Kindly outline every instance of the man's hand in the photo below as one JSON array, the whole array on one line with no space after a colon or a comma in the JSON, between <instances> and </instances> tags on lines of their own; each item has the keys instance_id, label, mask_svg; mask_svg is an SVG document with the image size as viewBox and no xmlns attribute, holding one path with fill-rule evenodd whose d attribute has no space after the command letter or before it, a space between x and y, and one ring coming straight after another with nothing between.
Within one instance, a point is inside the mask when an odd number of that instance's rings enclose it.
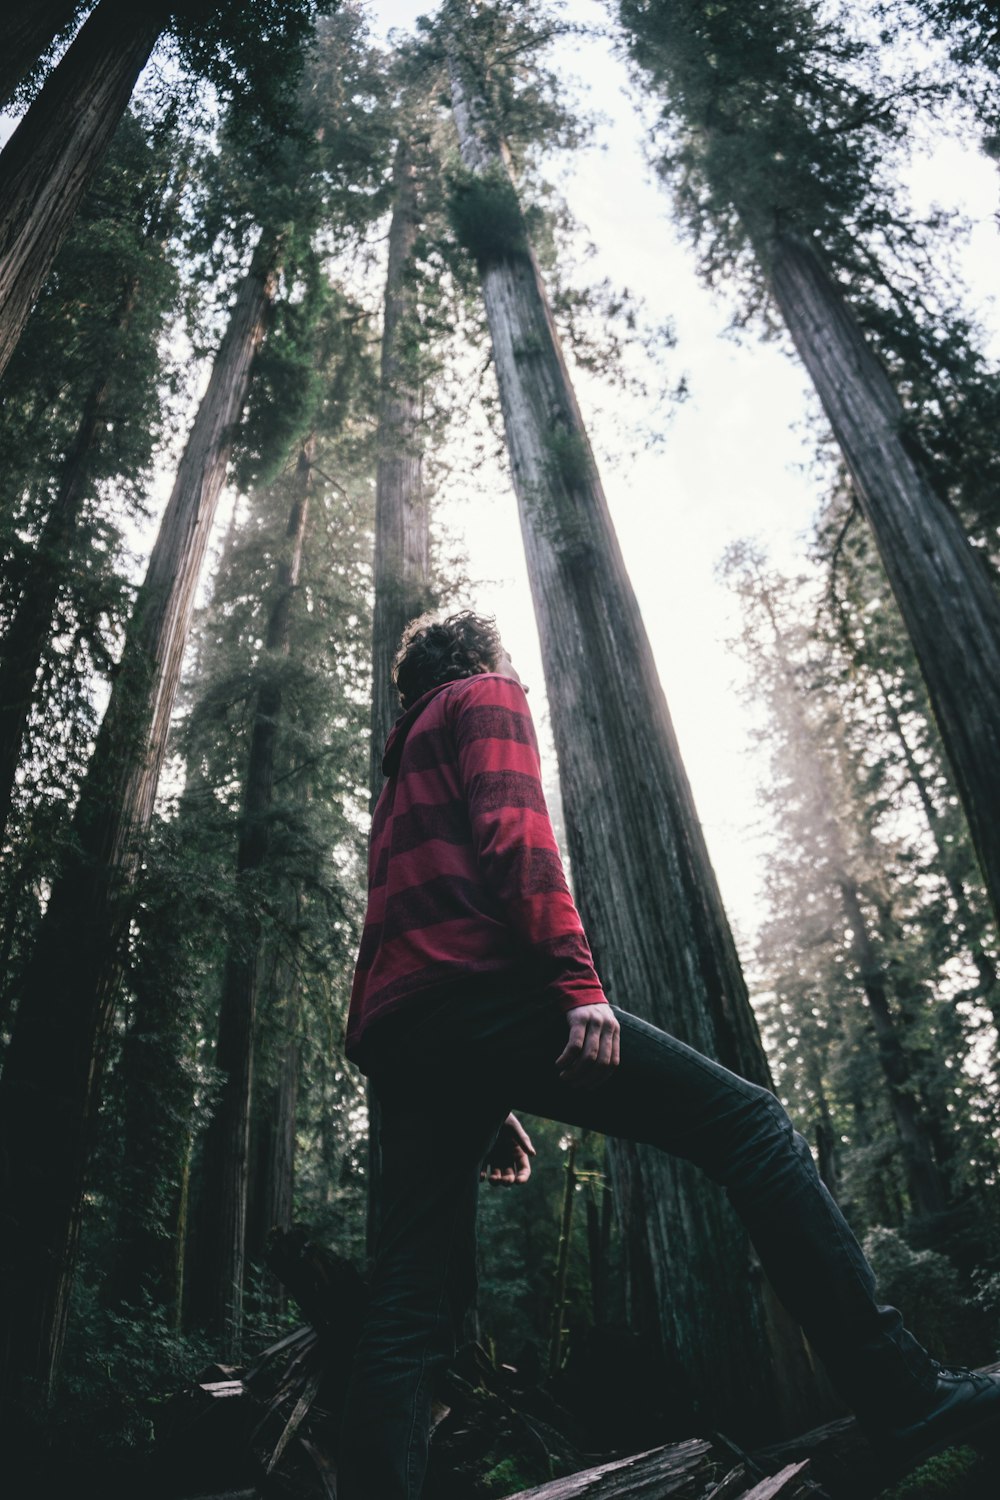
<instances>
[{"instance_id":1,"label":"man's hand","mask_svg":"<svg viewBox=\"0 0 1000 1500\"><path fill-rule=\"evenodd\" d=\"M598 1003L572 1008L565 1014L569 1027L569 1038L565 1048L556 1060L556 1066L561 1080L575 1086L592 1087L605 1082L612 1077L619 1062L620 1048L620 1025L610 1005L606 1003Z\"/></svg>"},{"instance_id":2,"label":"man's hand","mask_svg":"<svg viewBox=\"0 0 1000 1500\"><path fill-rule=\"evenodd\" d=\"M502 1126L496 1141L484 1163L480 1175L480 1180L488 1179L493 1186L507 1186L527 1181L531 1174L530 1157L536 1153L528 1135L515 1115L510 1113Z\"/></svg>"}]
</instances>

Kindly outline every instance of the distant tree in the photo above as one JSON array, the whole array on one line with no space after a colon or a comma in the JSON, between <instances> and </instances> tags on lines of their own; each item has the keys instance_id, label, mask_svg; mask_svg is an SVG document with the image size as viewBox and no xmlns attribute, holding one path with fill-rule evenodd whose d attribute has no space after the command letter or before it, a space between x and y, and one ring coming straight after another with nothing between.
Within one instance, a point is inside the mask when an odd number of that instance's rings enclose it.
<instances>
[{"instance_id":1,"label":"distant tree","mask_svg":"<svg viewBox=\"0 0 1000 1500\"><path fill-rule=\"evenodd\" d=\"M915 1004L927 1005L927 976L917 973L922 953L904 959L895 938L894 899L882 868L883 846L875 836L860 793L859 781L829 689L823 691L821 669L801 643L801 628L789 623L781 584L747 548L730 555L729 578L745 611L740 650L751 669L757 702L766 702L775 791L772 798L778 818L795 823L780 835L788 845L795 844L808 878L802 876L796 909L804 930L821 911L844 936L842 961L849 962L853 980L867 1007L889 1111L899 1141L907 1190L914 1213L927 1217L946 1208L948 1191L932 1143L933 1127L926 1104L922 1110L914 1064L907 1042ZM785 899L795 900L791 882Z\"/></svg>"},{"instance_id":2,"label":"distant tree","mask_svg":"<svg viewBox=\"0 0 1000 1500\"><path fill-rule=\"evenodd\" d=\"M923 882L932 883L942 899L929 905L926 925L935 938L939 963L959 961L968 977L965 995L990 1007L995 1023L1000 1023L1000 994L997 969L998 935L988 899L912 649L887 584L869 533L857 523L854 496L837 487L821 519L813 552L828 576L816 627L839 646L830 664L847 712L857 715L870 745L874 737L883 749L869 770L873 796L884 806L910 810L922 820L928 838L910 856Z\"/></svg>"}]
</instances>

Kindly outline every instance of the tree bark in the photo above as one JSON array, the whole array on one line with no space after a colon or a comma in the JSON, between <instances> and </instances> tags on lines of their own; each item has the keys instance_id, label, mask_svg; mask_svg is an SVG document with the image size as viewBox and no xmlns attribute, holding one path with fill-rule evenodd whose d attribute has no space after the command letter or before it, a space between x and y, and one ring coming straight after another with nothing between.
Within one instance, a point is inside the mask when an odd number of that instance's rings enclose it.
<instances>
[{"instance_id":1,"label":"tree bark","mask_svg":"<svg viewBox=\"0 0 1000 1500\"><path fill-rule=\"evenodd\" d=\"M0 53L0 108L6 106L17 86L53 42L55 38L69 23L79 7L79 0L32 0L7 16L2 28L3 49Z\"/></svg>"},{"instance_id":2,"label":"tree bark","mask_svg":"<svg viewBox=\"0 0 1000 1500\"><path fill-rule=\"evenodd\" d=\"M237 858L237 890L242 893L244 930L229 941L224 972L215 1065L222 1078L221 1093L206 1134L202 1185L203 1205L199 1243L200 1322L221 1338L228 1358L237 1356L241 1340L245 1276L250 1132L253 1092L254 1054L263 929L257 882L267 856L277 746L283 708L283 686L274 661L289 656L291 605L300 577L316 439L312 434L304 443L297 462L294 497L286 529L287 555L278 562L275 593L269 613L261 668L265 675L258 691L250 739Z\"/></svg>"},{"instance_id":3,"label":"tree bark","mask_svg":"<svg viewBox=\"0 0 1000 1500\"><path fill-rule=\"evenodd\" d=\"M1000 630L1000 598L984 564L969 543L956 512L935 491L904 433L904 411L891 383L817 254L800 240L781 235L770 248L769 265L773 294L818 394L849 469L920 665L996 916L1000 920Z\"/></svg>"},{"instance_id":4,"label":"tree bark","mask_svg":"<svg viewBox=\"0 0 1000 1500\"><path fill-rule=\"evenodd\" d=\"M392 661L405 624L431 606L429 506L423 487L422 399L412 342L420 332L415 315L414 252L419 226L415 167L406 137L398 145L394 165L394 203L390 225L381 353L376 488L370 764L370 795L372 810L384 783L381 762L386 739L399 712L399 701L391 676ZM381 1164L378 1137L378 1100L369 1085L367 1250L373 1256L379 1220Z\"/></svg>"},{"instance_id":5,"label":"tree bark","mask_svg":"<svg viewBox=\"0 0 1000 1500\"><path fill-rule=\"evenodd\" d=\"M521 221L517 236L496 255L479 246L479 266L544 663L576 893L599 972L611 997L750 1079L769 1084L766 1061L660 683L561 350L543 284ZM800 1336L763 1286L744 1229L716 1189L689 1165L647 1147L611 1141L609 1161L620 1213L641 1204L641 1212L623 1219L627 1260L655 1288L654 1325L667 1358L679 1363L705 1418L738 1432L800 1419L813 1387ZM476 81L476 60L462 56L460 21L447 40L453 109L464 167L481 189L499 196L507 224L520 217L503 147ZM750 1367L758 1373L750 1392L742 1373Z\"/></svg>"},{"instance_id":6,"label":"tree bark","mask_svg":"<svg viewBox=\"0 0 1000 1500\"><path fill-rule=\"evenodd\" d=\"M137 6L129 0L101 0L55 68L0 155L0 373L6 368L35 300L129 100L136 81L163 28L170 8L164 2Z\"/></svg>"},{"instance_id":7,"label":"tree bark","mask_svg":"<svg viewBox=\"0 0 1000 1500\"><path fill-rule=\"evenodd\" d=\"M4 1281L0 1354L4 1382L29 1377L50 1388L57 1374L76 1253L87 1164L114 1015L123 943L129 925L131 892L154 802L197 584L271 298L272 273L260 256L240 288L207 388L193 425L129 626L123 655L74 816L73 841L53 888L37 942L20 987L20 1000L0 1087L0 1137L10 1144L2 1161L2 1209L9 1266Z\"/></svg>"},{"instance_id":8,"label":"tree bark","mask_svg":"<svg viewBox=\"0 0 1000 1500\"><path fill-rule=\"evenodd\" d=\"M89 391L74 439L65 459L57 489L43 527L18 606L0 645L0 847L4 838L11 809L16 772L38 672L50 634L54 609L65 573L65 548L75 530L86 495L92 456L102 428L113 374L111 366L99 372ZM118 331L124 332L134 307L139 283L134 277L126 290L118 320ZM115 364L120 356L120 349L112 356Z\"/></svg>"},{"instance_id":9,"label":"tree bark","mask_svg":"<svg viewBox=\"0 0 1000 1500\"><path fill-rule=\"evenodd\" d=\"M372 725L370 785L374 802L384 781L381 765L383 747L399 710L399 699L391 679L392 660L404 626L431 603L429 509L423 486L422 396L412 348L405 347L420 332L416 323L413 255L420 224L414 163L405 138L398 146L394 168L394 204L389 233L389 249L382 336L377 455L374 578Z\"/></svg>"},{"instance_id":10,"label":"tree bark","mask_svg":"<svg viewBox=\"0 0 1000 1500\"><path fill-rule=\"evenodd\" d=\"M288 1231L292 1226L295 1174L295 1152L300 1060L300 1047L297 1033L300 1005L298 976L291 964L281 963L274 997L285 1038L278 1057L277 1074L260 1108L256 1108L251 1130L251 1159L253 1166L249 1187L247 1258L259 1267L268 1312L282 1314L287 1303L283 1286L273 1273L264 1270L267 1237L275 1227Z\"/></svg>"}]
</instances>

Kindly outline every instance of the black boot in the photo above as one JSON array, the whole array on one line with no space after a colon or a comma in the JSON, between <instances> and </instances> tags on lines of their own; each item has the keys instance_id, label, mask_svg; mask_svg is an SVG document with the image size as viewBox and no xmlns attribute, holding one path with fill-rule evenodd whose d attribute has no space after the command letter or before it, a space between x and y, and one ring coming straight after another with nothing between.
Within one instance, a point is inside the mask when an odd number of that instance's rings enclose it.
<instances>
[{"instance_id":1,"label":"black boot","mask_svg":"<svg viewBox=\"0 0 1000 1500\"><path fill-rule=\"evenodd\" d=\"M921 1413L893 1425L862 1422L869 1440L889 1470L896 1475L911 1469L933 1455L953 1445L1000 1437L1000 1374L984 1374L964 1368L936 1366L936 1385Z\"/></svg>"}]
</instances>

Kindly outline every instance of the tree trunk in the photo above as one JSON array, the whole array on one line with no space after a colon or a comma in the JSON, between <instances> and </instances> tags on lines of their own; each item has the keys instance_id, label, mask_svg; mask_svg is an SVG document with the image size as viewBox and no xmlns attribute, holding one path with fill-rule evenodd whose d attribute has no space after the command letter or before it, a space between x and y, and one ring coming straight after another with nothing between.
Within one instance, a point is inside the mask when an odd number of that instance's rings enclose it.
<instances>
[{"instance_id":1,"label":"tree trunk","mask_svg":"<svg viewBox=\"0 0 1000 1500\"><path fill-rule=\"evenodd\" d=\"M867 344L840 292L811 247L784 235L770 247L770 278L774 296L819 396L846 461L916 653L995 912L1000 921L1000 619L1000 598L983 562L971 546L955 513L934 489L905 436L903 408L882 366Z\"/></svg>"},{"instance_id":2,"label":"tree trunk","mask_svg":"<svg viewBox=\"0 0 1000 1500\"><path fill-rule=\"evenodd\" d=\"M92 457L102 429L113 373L110 365L95 376L72 444L63 464L58 488L49 509L15 614L0 645L0 843L2 847L10 813L20 752L39 668L51 633L53 613L65 572L65 549L75 530L86 495ZM118 331L124 332L135 304L139 281L134 277L127 288L118 318ZM120 349L112 357L116 365Z\"/></svg>"},{"instance_id":3,"label":"tree trunk","mask_svg":"<svg viewBox=\"0 0 1000 1500\"><path fill-rule=\"evenodd\" d=\"M423 452L422 399L413 352L408 348L416 332L413 253L419 227L414 165L405 139L397 149L394 171L395 198L390 229L382 340L377 456L374 582L371 789L374 803L384 781L381 764L384 745L400 707L391 677L392 660L405 624L431 604L429 510L422 479Z\"/></svg>"},{"instance_id":4,"label":"tree trunk","mask_svg":"<svg viewBox=\"0 0 1000 1500\"><path fill-rule=\"evenodd\" d=\"M45 84L0 155L0 374L6 367L61 244L126 107L136 81L165 24L169 7L163 2L138 6L130 0L101 0Z\"/></svg>"},{"instance_id":5,"label":"tree trunk","mask_svg":"<svg viewBox=\"0 0 1000 1500\"><path fill-rule=\"evenodd\" d=\"M18 84L30 71L55 38L70 22L79 6L79 0L33 0L8 14L2 26L2 50L0 54L0 108L6 106Z\"/></svg>"},{"instance_id":6,"label":"tree trunk","mask_svg":"<svg viewBox=\"0 0 1000 1500\"><path fill-rule=\"evenodd\" d=\"M31 1377L50 1387L57 1374L77 1245L86 1169L114 1015L122 948L130 918L130 894L152 810L199 576L254 360L264 332L271 294L271 273L258 262L243 281L185 450L131 620L121 662L73 820L73 845L54 885L36 945L20 987L20 1000L0 1087L0 1137L19 1144L3 1158L2 1205L10 1266L6 1269L1 1350L4 1380Z\"/></svg>"},{"instance_id":7,"label":"tree trunk","mask_svg":"<svg viewBox=\"0 0 1000 1500\"><path fill-rule=\"evenodd\" d=\"M563 1202L555 1270L553 1278L553 1302L550 1323L550 1336L548 1370L550 1378L557 1374L561 1366L564 1329L563 1324L566 1308L566 1291L576 1183L575 1160L578 1143L577 1136L571 1136L564 1168L566 1174L563 1193Z\"/></svg>"},{"instance_id":8,"label":"tree trunk","mask_svg":"<svg viewBox=\"0 0 1000 1500\"><path fill-rule=\"evenodd\" d=\"M412 343L418 332L415 309L413 252L419 228L415 168L406 138L398 144L394 166L394 204L391 222L382 337L376 487L370 765L370 789L372 809L384 784L381 763L385 743L400 706L391 675L393 658L405 625L431 605L429 512L422 479L423 449L422 400ZM378 1100L370 1085L367 1092L369 1118L367 1244L369 1256L374 1253L379 1217L381 1164L378 1135Z\"/></svg>"},{"instance_id":9,"label":"tree trunk","mask_svg":"<svg viewBox=\"0 0 1000 1500\"><path fill-rule=\"evenodd\" d=\"M851 947L873 1023L880 1065L887 1084L890 1106L902 1149L905 1174L913 1211L923 1216L943 1211L947 1205L946 1195L929 1144L927 1131L912 1090L910 1066L889 1003L886 977L878 960L863 912L858 886L842 872L837 880L845 917L851 931Z\"/></svg>"},{"instance_id":10,"label":"tree trunk","mask_svg":"<svg viewBox=\"0 0 1000 1500\"><path fill-rule=\"evenodd\" d=\"M611 997L757 1083L769 1083L766 1061L648 642L556 335L542 280L524 229L505 158L456 28L448 42L452 100L464 167L479 186L473 201L495 198L496 220L518 227L500 251L475 244L540 636L576 892L599 972ZM705 1418L741 1432L800 1418L813 1388L800 1337L762 1284L744 1229L716 1189L692 1167L650 1148L612 1140L608 1154L629 1260L638 1278L656 1288L653 1323L667 1358L679 1363ZM748 1367L759 1373L749 1392L743 1374Z\"/></svg>"},{"instance_id":11,"label":"tree trunk","mask_svg":"<svg viewBox=\"0 0 1000 1500\"><path fill-rule=\"evenodd\" d=\"M286 1305L284 1286L265 1266L265 1252L268 1235L274 1226L289 1231L292 1226L295 1173L295 1152L300 1062L300 1047L297 1032L300 1008L299 981L293 965L281 962L273 1000L278 1009L285 1038L278 1056L277 1074L261 1106L256 1109L251 1130L251 1159L253 1166L249 1188L247 1259L260 1269L267 1314L283 1313Z\"/></svg>"},{"instance_id":12,"label":"tree trunk","mask_svg":"<svg viewBox=\"0 0 1000 1500\"><path fill-rule=\"evenodd\" d=\"M203 1211L199 1241L200 1322L223 1339L227 1357L238 1355L242 1329L254 1053L263 929L258 882L267 854L277 746L283 707L283 686L274 661L289 656L291 606L300 575L316 439L313 434L304 442L297 464L294 495L286 532L288 554L278 563L276 589L268 618L262 672L251 732L237 858L237 889L242 895L243 930L229 941L224 971L215 1066L222 1079L221 1092L205 1140L202 1192Z\"/></svg>"}]
</instances>

